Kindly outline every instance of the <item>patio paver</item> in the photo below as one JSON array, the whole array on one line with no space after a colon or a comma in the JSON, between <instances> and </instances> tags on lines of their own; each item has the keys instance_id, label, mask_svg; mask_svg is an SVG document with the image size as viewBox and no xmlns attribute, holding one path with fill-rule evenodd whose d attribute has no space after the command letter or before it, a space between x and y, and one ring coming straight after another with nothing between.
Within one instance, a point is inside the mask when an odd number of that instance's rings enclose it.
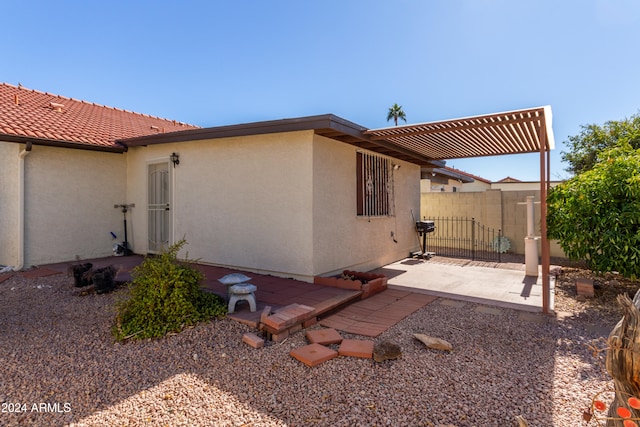
<instances>
[{"instance_id":1,"label":"patio paver","mask_svg":"<svg viewBox=\"0 0 640 427\"><path fill-rule=\"evenodd\" d=\"M310 344L306 346L295 349L290 352L290 355L305 364L311 367L316 366L325 361L330 360L338 356L338 352L320 344L314 343L316 344Z\"/></svg>"},{"instance_id":2,"label":"patio paver","mask_svg":"<svg viewBox=\"0 0 640 427\"><path fill-rule=\"evenodd\" d=\"M344 356L356 357L363 358L367 358L371 359L373 356L374 345L374 341L370 340L360 340L346 339L342 341L342 342L338 350L339 355Z\"/></svg>"},{"instance_id":3,"label":"patio paver","mask_svg":"<svg viewBox=\"0 0 640 427\"><path fill-rule=\"evenodd\" d=\"M495 315L499 315L503 314L503 310L497 308L480 305L475 308L476 313L477 312L487 314Z\"/></svg>"},{"instance_id":4,"label":"patio paver","mask_svg":"<svg viewBox=\"0 0 640 427\"><path fill-rule=\"evenodd\" d=\"M332 314L325 318L321 318L319 323L323 326L337 329L346 332L365 336L376 337L415 311L438 298L434 296L398 290L388 289L367 299L353 303L336 313Z\"/></svg>"},{"instance_id":5,"label":"patio paver","mask_svg":"<svg viewBox=\"0 0 640 427\"><path fill-rule=\"evenodd\" d=\"M314 343L320 344L322 345L337 344L341 343L343 340L342 336L335 329L331 328L325 328L323 329L316 329L307 331L306 336L309 342L313 344Z\"/></svg>"},{"instance_id":6,"label":"patio paver","mask_svg":"<svg viewBox=\"0 0 640 427\"><path fill-rule=\"evenodd\" d=\"M467 303L463 301L457 300L445 299L441 299L439 304L452 307L460 308L464 307Z\"/></svg>"}]
</instances>

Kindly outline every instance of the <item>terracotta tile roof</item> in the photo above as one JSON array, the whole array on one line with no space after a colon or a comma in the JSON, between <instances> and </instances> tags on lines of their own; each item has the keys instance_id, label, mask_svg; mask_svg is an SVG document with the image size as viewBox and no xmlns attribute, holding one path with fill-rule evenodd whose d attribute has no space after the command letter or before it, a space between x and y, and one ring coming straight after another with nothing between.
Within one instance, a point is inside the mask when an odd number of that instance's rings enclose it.
<instances>
[{"instance_id":1,"label":"terracotta tile roof","mask_svg":"<svg viewBox=\"0 0 640 427\"><path fill-rule=\"evenodd\" d=\"M489 184L491 183L491 181L485 178L457 169L450 167L445 166L445 168L443 168L453 172L467 176L477 181L480 181Z\"/></svg>"},{"instance_id":2,"label":"terracotta tile roof","mask_svg":"<svg viewBox=\"0 0 640 427\"><path fill-rule=\"evenodd\" d=\"M520 182L522 182L521 180L508 176L496 182L501 183Z\"/></svg>"},{"instance_id":3,"label":"terracotta tile roof","mask_svg":"<svg viewBox=\"0 0 640 427\"><path fill-rule=\"evenodd\" d=\"M0 82L0 140L21 141L28 139L35 143L56 142L88 148L125 149L116 141L122 139L199 128L192 125L118 109L7 84Z\"/></svg>"}]
</instances>

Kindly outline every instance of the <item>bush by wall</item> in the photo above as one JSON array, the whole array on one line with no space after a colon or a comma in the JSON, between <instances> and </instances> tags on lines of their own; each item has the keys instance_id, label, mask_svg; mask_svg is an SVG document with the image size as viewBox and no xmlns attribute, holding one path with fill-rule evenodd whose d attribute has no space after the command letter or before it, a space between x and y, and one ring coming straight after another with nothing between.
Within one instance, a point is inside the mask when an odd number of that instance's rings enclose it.
<instances>
[{"instance_id":1,"label":"bush by wall","mask_svg":"<svg viewBox=\"0 0 640 427\"><path fill-rule=\"evenodd\" d=\"M199 285L205 277L193 264L191 260L177 260L177 254L187 242L183 239L170 247L158 256L147 256L141 265L135 268L132 275L133 279L128 298L119 302L117 306L117 313L113 333L118 341L133 338L137 339L161 337L170 332L174 332L201 321L224 316L227 310L223 299L216 295L204 292Z\"/></svg>"},{"instance_id":2,"label":"bush by wall","mask_svg":"<svg viewBox=\"0 0 640 427\"><path fill-rule=\"evenodd\" d=\"M626 277L633 278L640 277L640 150L635 150L627 146L621 146L602 154L602 159L590 170L579 175L552 189L548 196L548 213L547 220L549 237L559 240L564 251L571 258L585 260L591 269L598 272L616 271Z\"/></svg>"}]
</instances>

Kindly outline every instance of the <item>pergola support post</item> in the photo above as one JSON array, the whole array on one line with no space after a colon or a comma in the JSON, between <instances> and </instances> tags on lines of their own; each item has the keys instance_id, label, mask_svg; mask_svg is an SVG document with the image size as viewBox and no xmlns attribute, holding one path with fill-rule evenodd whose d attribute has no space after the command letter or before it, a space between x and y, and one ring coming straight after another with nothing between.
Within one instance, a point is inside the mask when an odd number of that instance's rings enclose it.
<instances>
[{"instance_id":1,"label":"pergola support post","mask_svg":"<svg viewBox=\"0 0 640 427\"><path fill-rule=\"evenodd\" d=\"M550 314L550 246L547 234L547 194L549 186L549 157L550 150L547 149L545 116L541 116L539 132L540 144L540 194L541 202L540 207L541 211L540 215L541 227L541 239L542 291L542 312L545 314Z\"/></svg>"}]
</instances>

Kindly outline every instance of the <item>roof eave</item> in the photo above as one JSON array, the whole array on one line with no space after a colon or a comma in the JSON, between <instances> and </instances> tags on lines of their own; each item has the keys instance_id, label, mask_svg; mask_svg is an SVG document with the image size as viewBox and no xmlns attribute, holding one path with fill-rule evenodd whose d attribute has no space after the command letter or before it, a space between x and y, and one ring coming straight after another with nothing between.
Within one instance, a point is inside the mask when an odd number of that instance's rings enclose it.
<instances>
[{"instance_id":1,"label":"roof eave","mask_svg":"<svg viewBox=\"0 0 640 427\"><path fill-rule=\"evenodd\" d=\"M362 132L366 129L331 114L314 116L248 123L178 131L169 133L130 138L118 140L118 142L128 147L141 146L176 142L202 140L275 133L317 129L337 127L354 132Z\"/></svg>"},{"instance_id":2,"label":"roof eave","mask_svg":"<svg viewBox=\"0 0 640 427\"><path fill-rule=\"evenodd\" d=\"M42 138L4 134L0 134L0 141L19 143L31 143L34 145L55 147L105 152L122 153L127 151L127 147L117 143L112 146L106 146L87 143L83 143L48 139Z\"/></svg>"},{"instance_id":3,"label":"roof eave","mask_svg":"<svg viewBox=\"0 0 640 427\"><path fill-rule=\"evenodd\" d=\"M124 146L131 147L180 142L256 135L265 134L312 130L316 134L382 153L424 166L431 166L436 167L443 166L444 162L436 161L386 141L374 141L364 134L368 129L364 127L332 114L319 115L297 118L292 118L232 125L181 131L117 140Z\"/></svg>"}]
</instances>

